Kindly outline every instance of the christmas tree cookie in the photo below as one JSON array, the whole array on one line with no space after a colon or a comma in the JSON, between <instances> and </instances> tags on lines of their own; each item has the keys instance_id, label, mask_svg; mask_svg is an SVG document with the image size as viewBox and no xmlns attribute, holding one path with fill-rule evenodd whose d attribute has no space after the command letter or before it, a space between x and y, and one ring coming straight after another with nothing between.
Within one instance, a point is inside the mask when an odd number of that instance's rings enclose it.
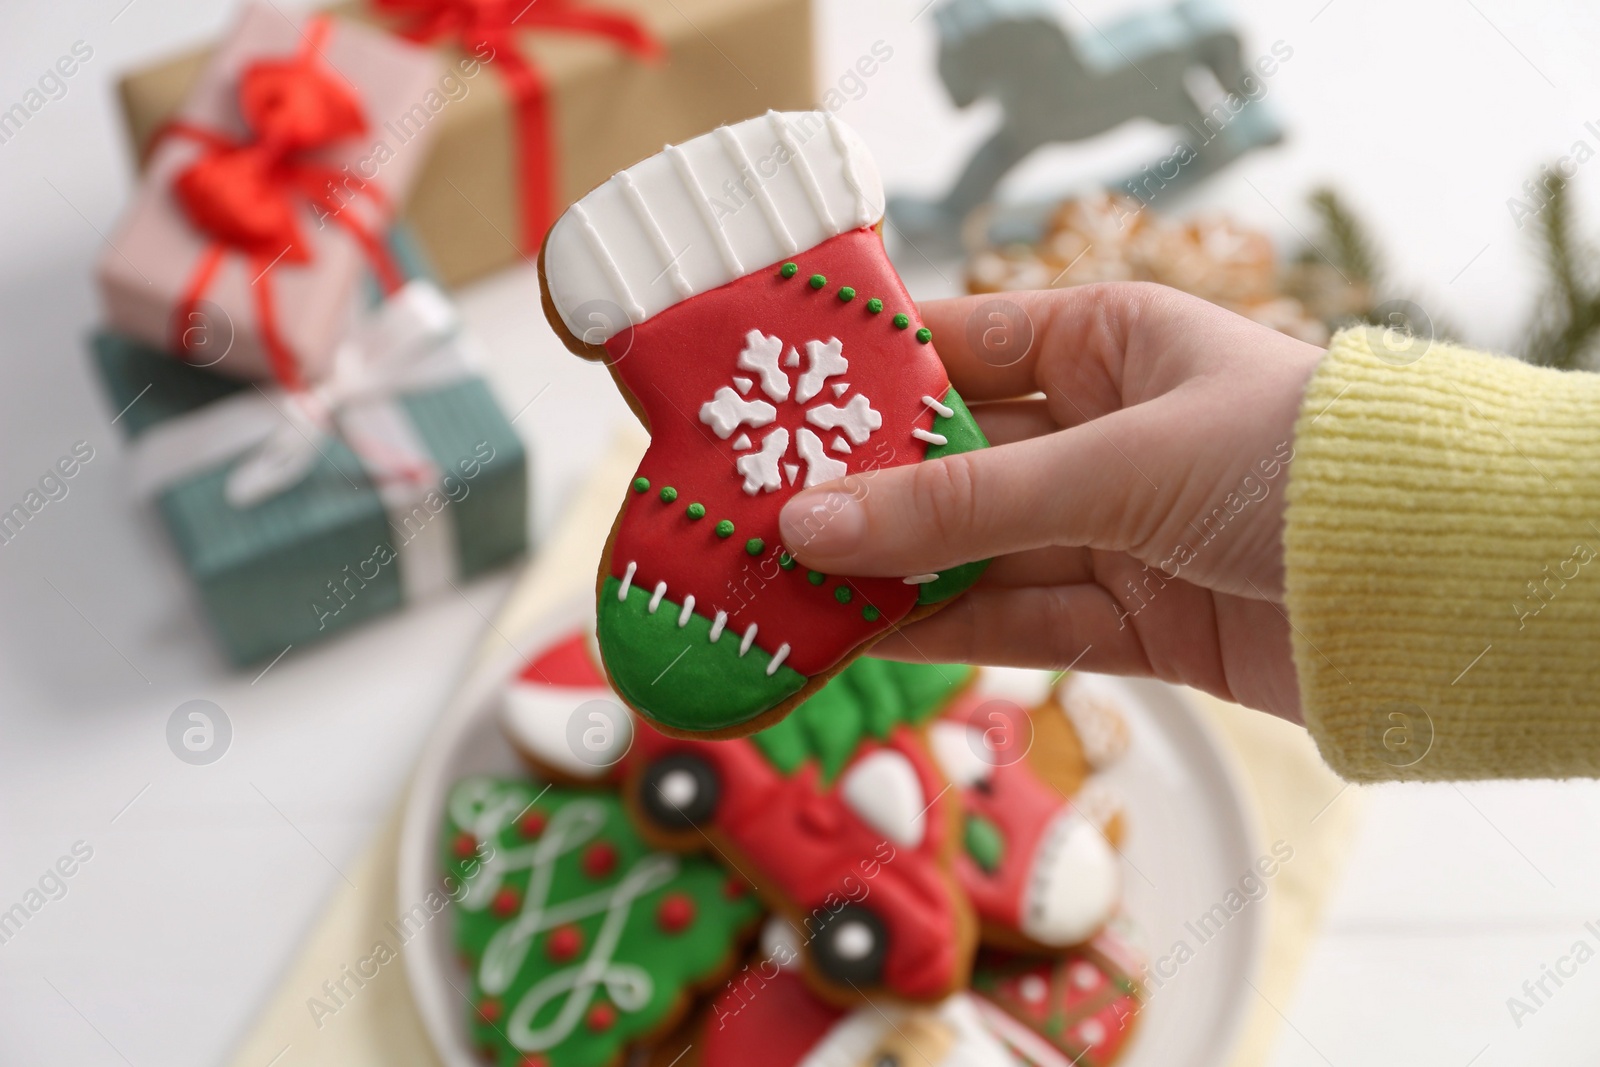
<instances>
[{"instance_id":1,"label":"christmas tree cookie","mask_svg":"<svg viewBox=\"0 0 1600 1067\"><path fill-rule=\"evenodd\" d=\"M633 831L617 796L476 776L456 784L449 797L441 844L445 869L466 885L456 904L456 944L470 972L471 1031L487 1061L499 1067L612 1067L631 1049L671 1028L686 1010L694 993L718 982L731 967L762 910L744 885L704 859L654 851Z\"/></svg>"},{"instance_id":2,"label":"christmas tree cookie","mask_svg":"<svg viewBox=\"0 0 1600 1067\"><path fill-rule=\"evenodd\" d=\"M983 447L986 441L940 364L934 340L886 256L879 230L884 200L875 165L857 136L829 114L770 113L674 146L612 177L568 209L551 230L540 258L546 316L574 352L604 362L652 437L606 546L598 581L598 638L604 665L618 695L663 731L680 735L739 736L774 723L892 627L935 610L978 579L983 563L893 579L823 574L798 565L779 538L778 516L783 503L804 487Z\"/></svg>"}]
</instances>

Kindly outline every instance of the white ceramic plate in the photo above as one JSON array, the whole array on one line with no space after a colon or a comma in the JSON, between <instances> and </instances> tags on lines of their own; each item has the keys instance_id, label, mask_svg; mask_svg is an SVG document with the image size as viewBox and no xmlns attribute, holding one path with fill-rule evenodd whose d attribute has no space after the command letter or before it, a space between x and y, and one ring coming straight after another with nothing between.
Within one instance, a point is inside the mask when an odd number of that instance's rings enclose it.
<instances>
[{"instance_id":1,"label":"white ceramic plate","mask_svg":"<svg viewBox=\"0 0 1600 1067\"><path fill-rule=\"evenodd\" d=\"M1254 865L1270 848L1261 842L1250 800L1228 750L1182 691L1154 681L1096 677L1096 682L1118 697L1129 726L1130 743L1124 756L1097 777L1123 801L1124 913L1118 920L1125 937L1149 959L1149 996L1130 1047L1116 1067L1216 1067L1230 1058L1265 944L1266 908L1271 906L1273 879L1260 877ZM1181 940L1192 954L1186 957L1174 948ZM1228 909L1230 901L1243 904L1236 912Z\"/></svg>"},{"instance_id":2,"label":"white ceramic plate","mask_svg":"<svg viewBox=\"0 0 1600 1067\"><path fill-rule=\"evenodd\" d=\"M1102 679L1125 712L1132 741L1126 753L1098 778L1121 798L1126 813L1124 855L1125 903L1118 923L1125 937L1150 957L1160 986L1154 988L1131 1047L1118 1067L1217 1067L1229 1054L1262 950L1266 899L1209 920L1221 929L1201 942L1201 919L1218 903L1227 911L1227 896L1263 854L1244 793L1221 745L1182 694L1160 683ZM398 904L402 916L440 886L438 835L446 794L455 781L472 774L509 775L524 770L497 725L500 686L523 662L508 651L504 659L482 673L458 696L430 737L408 797L399 851ZM402 952L419 1014L446 1067L482 1067L469 1042L466 1022L468 977L452 947L452 920L448 907L424 926ZM583 621L588 606L578 602L550 616L518 643L535 649ZM1180 939L1194 954L1179 964L1171 952ZM1263 879L1269 899L1272 880Z\"/></svg>"}]
</instances>

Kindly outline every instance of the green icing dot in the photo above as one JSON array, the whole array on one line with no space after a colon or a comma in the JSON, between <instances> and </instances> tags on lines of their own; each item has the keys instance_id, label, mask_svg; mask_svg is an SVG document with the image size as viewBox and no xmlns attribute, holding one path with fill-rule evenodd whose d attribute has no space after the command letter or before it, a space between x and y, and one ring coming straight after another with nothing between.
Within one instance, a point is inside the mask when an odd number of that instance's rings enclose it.
<instances>
[{"instance_id":1,"label":"green icing dot","mask_svg":"<svg viewBox=\"0 0 1600 1067\"><path fill-rule=\"evenodd\" d=\"M707 513L704 505L698 502L693 502L686 508L689 519L697 520L703 517Z\"/></svg>"},{"instance_id":2,"label":"green icing dot","mask_svg":"<svg viewBox=\"0 0 1600 1067\"><path fill-rule=\"evenodd\" d=\"M856 297L856 291L851 287L845 286L838 289L838 298L844 302L848 302Z\"/></svg>"},{"instance_id":3,"label":"green icing dot","mask_svg":"<svg viewBox=\"0 0 1600 1067\"><path fill-rule=\"evenodd\" d=\"M869 312L875 314L880 313L883 309L884 305L882 300L874 297L869 299L866 304L866 307Z\"/></svg>"},{"instance_id":4,"label":"green icing dot","mask_svg":"<svg viewBox=\"0 0 1600 1067\"><path fill-rule=\"evenodd\" d=\"M725 519L718 522L715 528L716 535L721 538L726 538L732 535L735 529L734 524L729 520Z\"/></svg>"},{"instance_id":5,"label":"green icing dot","mask_svg":"<svg viewBox=\"0 0 1600 1067\"><path fill-rule=\"evenodd\" d=\"M650 487L650 483L647 478L640 476L635 479L632 484L633 490L637 493L645 493Z\"/></svg>"},{"instance_id":6,"label":"green icing dot","mask_svg":"<svg viewBox=\"0 0 1600 1067\"><path fill-rule=\"evenodd\" d=\"M784 278L792 278L798 271L798 267L796 263L792 262L786 262L781 267L779 273Z\"/></svg>"},{"instance_id":7,"label":"green icing dot","mask_svg":"<svg viewBox=\"0 0 1600 1067\"><path fill-rule=\"evenodd\" d=\"M984 871L991 873L998 869L1004 857L1004 840L994 823L978 814L968 814L965 821L964 840L965 850Z\"/></svg>"},{"instance_id":8,"label":"green icing dot","mask_svg":"<svg viewBox=\"0 0 1600 1067\"><path fill-rule=\"evenodd\" d=\"M862 609L861 614L862 618L868 622L874 622L878 620L881 614L879 610L873 606L869 605Z\"/></svg>"},{"instance_id":9,"label":"green icing dot","mask_svg":"<svg viewBox=\"0 0 1600 1067\"><path fill-rule=\"evenodd\" d=\"M897 313L892 320L894 326L899 329L905 329L909 327L910 323L909 317L903 313Z\"/></svg>"},{"instance_id":10,"label":"green icing dot","mask_svg":"<svg viewBox=\"0 0 1600 1067\"><path fill-rule=\"evenodd\" d=\"M815 571L807 571L807 579L813 586L819 586L824 582L826 577L823 573Z\"/></svg>"},{"instance_id":11,"label":"green icing dot","mask_svg":"<svg viewBox=\"0 0 1600 1067\"><path fill-rule=\"evenodd\" d=\"M678 495L677 490L671 486L667 486L660 489L659 497L663 502L670 503L676 500Z\"/></svg>"},{"instance_id":12,"label":"green icing dot","mask_svg":"<svg viewBox=\"0 0 1600 1067\"><path fill-rule=\"evenodd\" d=\"M764 541L760 538L751 538L746 542L745 549L748 554L752 556L757 556L765 549Z\"/></svg>"},{"instance_id":13,"label":"green icing dot","mask_svg":"<svg viewBox=\"0 0 1600 1067\"><path fill-rule=\"evenodd\" d=\"M820 290L826 283L826 279L824 275L818 274L813 274L809 279L808 283L813 290Z\"/></svg>"},{"instance_id":14,"label":"green icing dot","mask_svg":"<svg viewBox=\"0 0 1600 1067\"><path fill-rule=\"evenodd\" d=\"M918 341L925 344L931 342L932 334L930 329L924 327L918 329L915 335Z\"/></svg>"},{"instance_id":15,"label":"green icing dot","mask_svg":"<svg viewBox=\"0 0 1600 1067\"><path fill-rule=\"evenodd\" d=\"M853 595L851 589L846 586L842 585L835 588L834 593L835 600L842 604L848 604L851 600Z\"/></svg>"},{"instance_id":16,"label":"green icing dot","mask_svg":"<svg viewBox=\"0 0 1600 1067\"><path fill-rule=\"evenodd\" d=\"M792 570L796 565L796 560L786 552L780 552L778 561L781 568L785 570Z\"/></svg>"}]
</instances>

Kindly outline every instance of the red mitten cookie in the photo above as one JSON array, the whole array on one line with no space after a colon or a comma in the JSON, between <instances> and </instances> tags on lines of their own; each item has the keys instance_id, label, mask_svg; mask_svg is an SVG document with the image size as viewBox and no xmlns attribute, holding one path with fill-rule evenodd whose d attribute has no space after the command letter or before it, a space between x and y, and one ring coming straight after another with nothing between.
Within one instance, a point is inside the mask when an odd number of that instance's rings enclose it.
<instances>
[{"instance_id":1,"label":"red mitten cookie","mask_svg":"<svg viewBox=\"0 0 1600 1067\"><path fill-rule=\"evenodd\" d=\"M934 610L977 580L983 563L903 579L832 576L798 567L779 542L778 514L801 487L985 446L985 440L949 380L875 229L884 212L876 167L858 138L829 114L768 114L673 146L615 176L573 205L551 229L540 259L546 314L573 352L606 363L652 441L609 540L599 573L599 646L617 694L664 731L676 735L739 736L780 719L891 627Z\"/></svg>"},{"instance_id":2,"label":"red mitten cookie","mask_svg":"<svg viewBox=\"0 0 1600 1067\"><path fill-rule=\"evenodd\" d=\"M1020 1067L1020 1063L991 1031L976 999L961 992L937 1004L909 1007L885 1002L841 1011L816 998L793 973L780 967L774 957L766 956L743 969L711 1002L695 1047L697 1067L904 1067Z\"/></svg>"},{"instance_id":3,"label":"red mitten cookie","mask_svg":"<svg viewBox=\"0 0 1600 1067\"><path fill-rule=\"evenodd\" d=\"M1121 864L1110 839L1116 835L1116 810L1085 787L1087 760L1072 723L1052 697L1048 673L987 667L975 687L928 729L928 743L963 809L963 848L954 865L957 876L979 916L985 942L1017 948L1053 948L1083 943L1100 931L1121 901Z\"/></svg>"}]
</instances>

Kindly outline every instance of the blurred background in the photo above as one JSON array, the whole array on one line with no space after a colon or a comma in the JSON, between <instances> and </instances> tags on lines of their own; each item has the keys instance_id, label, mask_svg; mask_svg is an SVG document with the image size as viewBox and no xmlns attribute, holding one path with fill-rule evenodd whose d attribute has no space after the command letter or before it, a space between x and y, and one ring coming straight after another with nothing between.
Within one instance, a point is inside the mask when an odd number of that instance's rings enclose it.
<instances>
[{"instance_id":1,"label":"blurred background","mask_svg":"<svg viewBox=\"0 0 1600 1067\"><path fill-rule=\"evenodd\" d=\"M77 41L93 50L54 98L0 144L0 368L0 504L9 508L82 441L94 458L0 553L0 904L18 901L61 856L92 850L66 888L0 949L0 1061L19 1064L215 1064L224 1062L363 847L390 815L430 725L514 579L504 568L331 640L238 670L218 651L179 558L156 517L132 497L114 409L95 380L85 343L101 312L91 272L133 191L137 170L114 87L120 75L219 36L239 5L192 0L60 0L5 5L0 43L0 107L20 100ZM1312 336L1339 315L1403 314L1399 325L1521 354L1566 313L1550 261L1563 256L1587 279L1600 224L1600 118L1600 7L1506 0L1232 0L1226 8L1247 66L1276 57L1252 110L1282 133L1149 200L1147 222L1227 218L1233 246L1264 237L1277 265L1246 267L1300 301L1298 312L1251 290L1240 302ZM1269 1059L1274 1066L1383 1062L1470 1065L1595 1062L1600 968L1581 968L1530 1014L1507 1005L1600 924L1600 789L1585 781L1331 789L1325 807L1365 801L1356 838L1283 1019ZM928 218L976 151L1008 118L993 98L958 109L938 74L939 8L919 0L815 0L813 78L873 150L897 205L888 246L913 295L923 299L1091 269L1048 241L1089 222L1037 209L1133 175L1173 153L1177 133L1103 96L1110 132L1039 149L999 181L1000 208L951 237ZM487 349L486 376L530 455L532 543L551 529L618 428L634 421L604 373L567 355L544 321L533 267L525 261L456 290L463 318ZM1115 60L1125 41L1105 30L1159 4L1064 0L1050 6L1073 39ZM226 723L225 750L204 766L175 757L167 723L180 704L212 703ZM1326 270L1354 273L1369 268L1359 307L1322 308ZM1542 168L1566 157L1565 231L1552 235ZM1167 250L1136 267L1100 264L1101 271L1184 271ZM1587 366L1582 343L1539 358Z\"/></svg>"}]
</instances>

